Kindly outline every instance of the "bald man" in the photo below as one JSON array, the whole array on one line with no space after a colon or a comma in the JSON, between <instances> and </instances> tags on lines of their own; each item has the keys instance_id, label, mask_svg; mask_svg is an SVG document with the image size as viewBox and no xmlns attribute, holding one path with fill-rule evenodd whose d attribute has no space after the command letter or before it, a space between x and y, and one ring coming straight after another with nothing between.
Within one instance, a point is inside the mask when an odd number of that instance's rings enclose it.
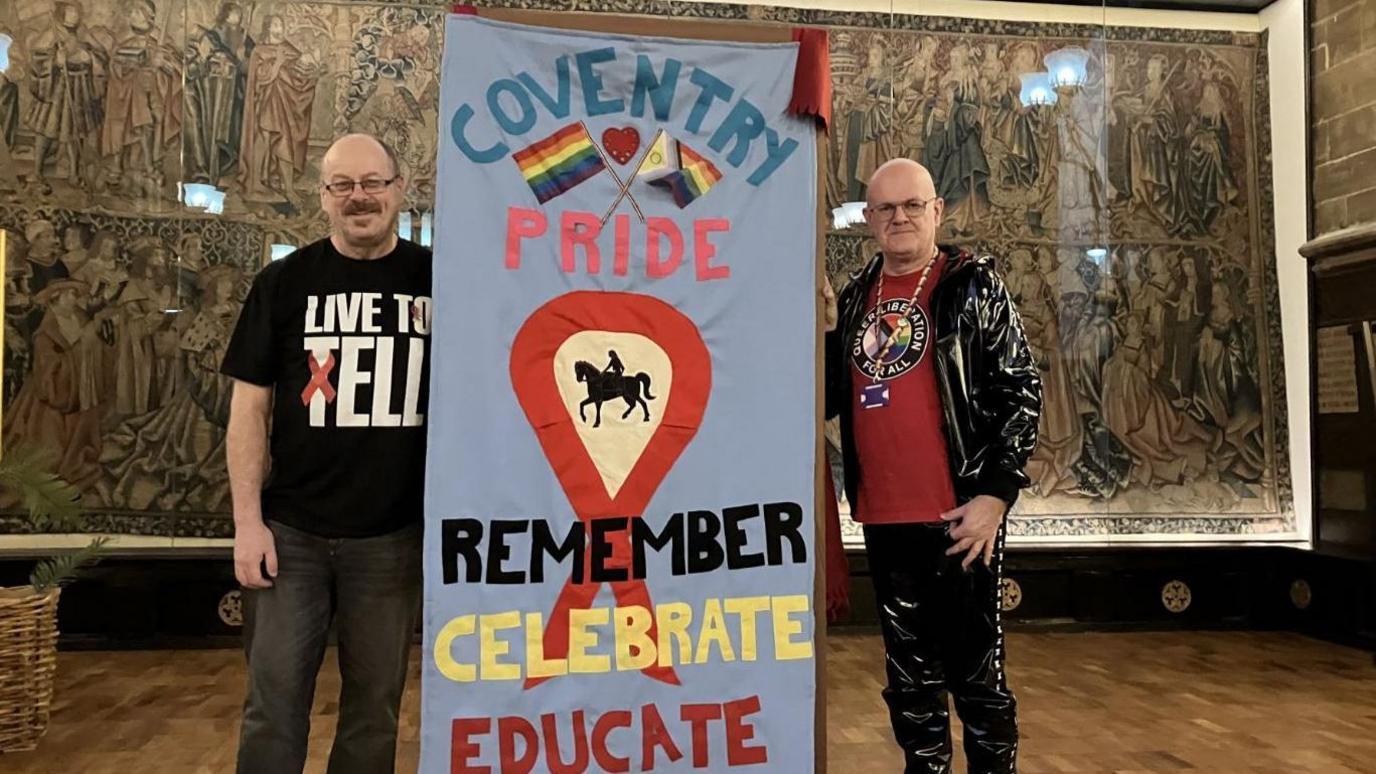
<instances>
[{"instance_id":1,"label":"bald man","mask_svg":"<svg viewBox=\"0 0 1376 774\"><path fill-rule=\"evenodd\" d=\"M330 237L301 248L261 270L245 303L221 368L234 382L228 431L228 463L233 498L235 573L244 588L246 650L250 672L237 765L240 774L298 774L306 759L310 707L330 625L336 625L342 683L337 730L327 772L334 774L393 772L398 712L419 605L432 259L430 251L396 236L406 186L393 151L371 136L349 135L333 143L321 163L320 205L331 223Z\"/></svg>"},{"instance_id":2,"label":"bald man","mask_svg":"<svg viewBox=\"0 0 1376 774\"><path fill-rule=\"evenodd\" d=\"M1023 470L1035 445L1042 387L1017 314L990 257L935 243L944 208L928 171L914 161L896 158L877 169L868 183L865 218L881 252L851 278L837 299L828 283L823 290L826 307L827 415L841 417L845 490L864 532L887 655L886 698L895 735L904 752L908 774L952 771L948 692L962 722L969 773L1015 772L1017 743L1015 701L1006 684L1000 610L1000 578L1005 516L1028 480Z\"/></svg>"}]
</instances>

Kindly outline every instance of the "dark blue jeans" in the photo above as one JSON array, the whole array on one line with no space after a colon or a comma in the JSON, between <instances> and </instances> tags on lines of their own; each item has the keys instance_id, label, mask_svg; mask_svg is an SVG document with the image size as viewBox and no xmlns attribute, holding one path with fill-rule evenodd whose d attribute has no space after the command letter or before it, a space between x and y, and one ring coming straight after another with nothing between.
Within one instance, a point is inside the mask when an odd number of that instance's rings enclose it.
<instances>
[{"instance_id":1,"label":"dark blue jeans","mask_svg":"<svg viewBox=\"0 0 1376 774\"><path fill-rule=\"evenodd\" d=\"M300 774L305 763L314 689L332 619L336 627L342 685L337 728L328 768L329 774L389 774L393 772L399 709L408 665L408 651L419 615L422 528L419 524L380 537L330 540L276 523L268 523L274 535L279 571L271 589L243 591L245 606L245 646L248 663L248 686L238 756L238 774Z\"/></svg>"}]
</instances>

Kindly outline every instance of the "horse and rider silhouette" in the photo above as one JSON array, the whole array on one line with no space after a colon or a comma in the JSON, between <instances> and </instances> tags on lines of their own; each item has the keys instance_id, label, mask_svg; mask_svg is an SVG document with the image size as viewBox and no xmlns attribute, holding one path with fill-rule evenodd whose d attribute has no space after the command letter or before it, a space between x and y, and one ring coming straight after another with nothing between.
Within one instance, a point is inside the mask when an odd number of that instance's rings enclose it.
<instances>
[{"instance_id":1,"label":"horse and rider silhouette","mask_svg":"<svg viewBox=\"0 0 1376 774\"><path fill-rule=\"evenodd\" d=\"M646 399L654 400L655 396L650 393L651 379L647 373L641 372L633 376L625 376L625 368L616 352L612 350L608 352L609 362L606 368L600 370L592 363L580 360L575 363L574 370L578 382L586 384L587 398L579 404L580 419L586 423L585 408L590 404L595 404L595 421L593 427L600 427L602 403L620 398L629 406L620 418L627 419L639 404L644 413L643 421L649 422L650 416Z\"/></svg>"}]
</instances>

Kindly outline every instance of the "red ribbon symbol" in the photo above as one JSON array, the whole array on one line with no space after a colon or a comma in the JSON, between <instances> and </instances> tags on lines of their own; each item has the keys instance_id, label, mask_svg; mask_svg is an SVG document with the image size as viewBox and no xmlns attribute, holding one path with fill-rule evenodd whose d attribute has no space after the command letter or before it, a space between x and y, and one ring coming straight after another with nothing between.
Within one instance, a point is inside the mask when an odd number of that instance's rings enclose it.
<instances>
[{"instance_id":1,"label":"red ribbon symbol","mask_svg":"<svg viewBox=\"0 0 1376 774\"><path fill-rule=\"evenodd\" d=\"M314 394L318 391L323 393L327 403L333 402L337 393L328 380L328 376L335 366L336 362L333 352L330 352L324 364L320 364L313 353L308 353L308 363L311 373L310 381L302 392L302 399L303 405L309 405Z\"/></svg>"},{"instance_id":2,"label":"red ribbon symbol","mask_svg":"<svg viewBox=\"0 0 1376 774\"><path fill-rule=\"evenodd\" d=\"M665 302L642 294L582 291L559 296L533 312L513 341L510 370L515 393L576 515L585 524L605 517L640 519L654 493L700 426L711 385L711 358L694 322ZM609 494L595 464L584 445L555 380L554 357L564 342L581 330L639 334L658 344L673 365L672 387L659 424L614 498ZM564 659L568 656L570 611L590 608L601 585L596 582L578 583L571 577L562 588L546 629L543 643L546 660ZM618 606L642 606L653 614L654 608L644 579L610 582ZM606 567L625 570L631 566L629 529L611 533L620 538ZM672 667L653 665L642 670L647 676L674 685L681 684ZM525 688L531 688L549 678L527 678ZM657 631L653 624L647 636L657 642ZM593 566L589 550L586 567Z\"/></svg>"}]
</instances>

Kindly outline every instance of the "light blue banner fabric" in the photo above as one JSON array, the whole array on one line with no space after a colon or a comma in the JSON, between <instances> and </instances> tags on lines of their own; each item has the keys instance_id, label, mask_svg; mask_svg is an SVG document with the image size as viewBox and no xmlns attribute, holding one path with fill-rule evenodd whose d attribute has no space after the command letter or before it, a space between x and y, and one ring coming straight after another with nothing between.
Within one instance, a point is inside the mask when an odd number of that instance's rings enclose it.
<instances>
[{"instance_id":1,"label":"light blue banner fabric","mask_svg":"<svg viewBox=\"0 0 1376 774\"><path fill-rule=\"evenodd\" d=\"M436 205L433 353L426 510L422 747L422 772L663 771L811 772L814 758L814 547L816 152L813 122L788 115L797 45L736 44L549 30L452 15L446 27Z\"/></svg>"}]
</instances>

